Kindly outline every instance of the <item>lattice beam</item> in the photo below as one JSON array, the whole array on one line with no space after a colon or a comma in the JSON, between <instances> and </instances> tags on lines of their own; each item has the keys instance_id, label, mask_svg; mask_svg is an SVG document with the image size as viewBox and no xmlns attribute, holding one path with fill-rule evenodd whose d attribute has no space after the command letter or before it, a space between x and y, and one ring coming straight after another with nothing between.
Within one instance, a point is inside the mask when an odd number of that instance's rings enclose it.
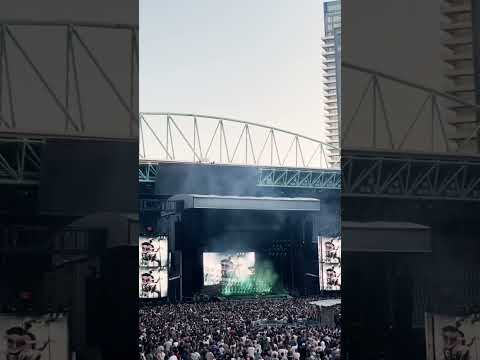
<instances>
[{"instance_id":1,"label":"lattice beam","mask_svg":"<svg viewBox=\"0 0 480 360\"><path fill-rule=\"evenodd\" d=\"M39 139L30 139L0 138L0 184L34 185L39 183L41 170L41 164L45 140Z\"/></svg>"},{"instance_id":2,"label":"lattice beam","mask_svg":"<svg viewBox=\"0 0 480 360\"><path fill-rule=\"evenodd\" d=\"M398 154L358 152L345 152L342 161L342 196L353 197L367 197L413 199L480 201L480 158L454 157L447 155L437 156L425 154Z\"/></svg>"},{"instance_id":3,"label":"lattice beam","mask_svg":"<svg viewBox=\"0 0 480 360\"><path fill-rule=\"evenodd\" d=\"M258 175L257 186L266 187L289 188L293 188L317 190L340 190L341 180L340 170L305 170L293 169L271 168L260 168L258 171Z\"/></svg>"}]
</instances>

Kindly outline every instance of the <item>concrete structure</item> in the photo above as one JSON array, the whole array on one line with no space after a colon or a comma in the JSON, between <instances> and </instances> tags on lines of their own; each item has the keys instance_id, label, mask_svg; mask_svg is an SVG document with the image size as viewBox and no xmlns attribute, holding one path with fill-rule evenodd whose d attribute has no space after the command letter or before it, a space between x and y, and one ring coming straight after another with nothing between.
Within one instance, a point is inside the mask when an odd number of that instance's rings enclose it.
<instances>
[{"instance_id":1,"label":"concrete structure","mask_svg":"<svg viewBox=\"0 0 480 360\"><path fill-rule=\"evenodd\" d=\"M341 24L340 17L340 1L329 1L324 3L324 28L323 45L324 95L325 99L324 104L327 143L339 149L339 89L339 57L340 43L339 45ZM329 149L329 162L332 166L340 161L340 155L339 150L333 149Z\"/></svg>"},{"instance_id":2,"label":"concrete structure","mask_svg":"<svg viewBox=\"0 0 480 360\"><path fill-rule=\"evenodd\" d=\"M475 54L473 45L475 41L474 31L473 0L452 0L443 2L441 10L443 16L441 28L444 33L443 44L446 48L447 52L443 58L448 66L445 72L445 74L450 83L446 90L452 95L459 97L471 103L478 103L478 84L475 78L474 74L478 74L478 54ZM464 106L452 106L453 113L450 119L450 123L456 129L451 138L456 142L462 141L468 138L477 125L479 120L478 114L471 108ZM479 151L479 143L478 135L474 135L469 141L464 151Z\"/></svg>"}]
</instances>

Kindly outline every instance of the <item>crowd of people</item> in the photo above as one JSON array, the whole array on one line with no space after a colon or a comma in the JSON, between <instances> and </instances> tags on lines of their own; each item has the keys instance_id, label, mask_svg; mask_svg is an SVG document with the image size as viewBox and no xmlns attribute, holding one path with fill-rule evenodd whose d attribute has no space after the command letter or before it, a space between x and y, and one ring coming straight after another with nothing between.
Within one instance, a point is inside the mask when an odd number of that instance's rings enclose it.
<instances>
[{"instance_id":1,"label":"crowd of people","mask_svg":"<svg viewBox=\"0 0 480 360\"><path fill-rule=\"evenodd\" d=\"M277 299L260 299L166 305L143 305L140 310L140 328L139 349L142 360L333 360L340 359L340 308L336 309L335 326L323 327L318 320L318 307L311 304L312 299L299 298Z\"/></svg>"}]
</instances>

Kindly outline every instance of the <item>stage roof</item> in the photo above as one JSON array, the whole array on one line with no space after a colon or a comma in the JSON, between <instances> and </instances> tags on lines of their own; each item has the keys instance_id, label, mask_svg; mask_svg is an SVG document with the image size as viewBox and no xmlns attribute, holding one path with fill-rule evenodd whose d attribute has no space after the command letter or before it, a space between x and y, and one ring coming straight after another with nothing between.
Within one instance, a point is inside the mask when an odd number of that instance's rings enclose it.
<instances>
[{"instance_id":1,"label":"stage roof","mask_svg":"<svg viewBox=\"0 0 480 360\"><path fill-rule=\"evenodd\" d=\"M252 197L230 196L204 195L190 194L181 194L170 197L170 201L184 201L184 209L215 209L238 210L252 210L275 211L306 211L311 212L316 211L320 211L320 200L311 198L292 198L270 197Z\"/></svg>"},{"instance_id":2,"label":"stage roof","mask_svg":"<svg viewBox=\"0 0 480 360\"><path fill-rule=\"evenodd\" d=\"M430 227L423 225L414 223L402 222L386 222L382 221L370 222L360 222L342 221L342 228L347 229L345 228L368 229L390 229L413 230L428 230Z\"/></svg>"},{"instance_id":3,"label":"stage roof","mask_svg":"<svg viewBox=\"0 0 480 360\"><path fill-rule=\"evenodd\" d=\"M431 231L430 227L424 225L404 222L356 222L344 221L342 224L342 251L349 252L389 252L412 253L428 253L432 251L431 244Z\"/></svg>"},{"instance_id":4,"label":"stage roof","mask_svg":"<svg viewBox=\"0 0 480 360\"><path fill-rule=\"evenodd\" d=\"M107 233L107 247L113 247L126 245L133 246L138 246L138 235L137 226L131 226L131 224L138 224L139 220L139 216L138 213L128 213L100 212L98 213L94 213L76 220L68 226L70 228L87 230L92 229L105 230Z\"/></svg>"}]
</instances>

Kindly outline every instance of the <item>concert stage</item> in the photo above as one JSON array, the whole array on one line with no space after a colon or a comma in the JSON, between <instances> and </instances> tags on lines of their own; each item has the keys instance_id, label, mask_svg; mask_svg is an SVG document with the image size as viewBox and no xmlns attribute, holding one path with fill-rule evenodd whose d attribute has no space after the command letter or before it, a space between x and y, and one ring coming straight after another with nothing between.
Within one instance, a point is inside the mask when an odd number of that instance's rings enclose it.
<instances>
[{"instance_id":1,"label":"concert stage","mask_svg":"<svg viewBox=\"0 0 480 360\"><path fill-rule=\"evenodd\" d=\"M319 215L321 204L319 199L303 198L221 196L189 194L179 194L169 198L170 203L175 204L169 212L163 212L158 218L157 228L160 232L168 235L168 248L173 255L171 261L171 276L180 275L176 280L169 282L169 296L172 301L178 301L184 297L189 298L200 292L221 296L266 295L286 293L311 295L319 292L318 278L306 277L306 273L318 273L318 257L317 236L321 220Z\"/></svg>"}]
</instances>

